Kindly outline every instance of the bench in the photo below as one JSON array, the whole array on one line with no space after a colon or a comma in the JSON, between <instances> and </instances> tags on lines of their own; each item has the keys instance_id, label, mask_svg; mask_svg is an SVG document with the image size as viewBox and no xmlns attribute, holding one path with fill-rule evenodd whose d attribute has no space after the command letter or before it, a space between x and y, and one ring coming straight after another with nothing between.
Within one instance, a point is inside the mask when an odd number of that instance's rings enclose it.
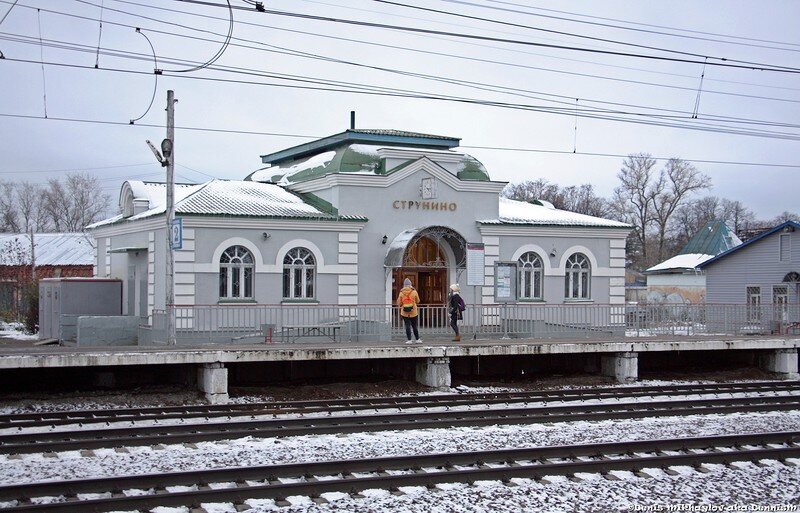
<instances>
[{"instance_id":1,"label":"bench","mask_svg":"<svg viewBox=\"0 0 800 513\"><path fill-rule=\"evenodd\" d=\"M290 343L304 337L326 337L336 343L342 325L333 323L320 323L322 324L284 325L281 330L281 341Z\"/></svg>"}]
</instances>

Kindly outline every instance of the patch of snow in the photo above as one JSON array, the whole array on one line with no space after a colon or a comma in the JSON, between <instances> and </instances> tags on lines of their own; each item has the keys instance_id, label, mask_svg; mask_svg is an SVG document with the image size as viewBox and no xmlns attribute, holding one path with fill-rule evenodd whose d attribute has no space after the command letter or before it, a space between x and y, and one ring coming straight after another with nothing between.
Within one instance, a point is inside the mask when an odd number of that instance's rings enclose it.
<instances>
[{"instance_id":1,"label":"patch of snow","mask_svg":"<svg viewBox=\"0 0 800 513\"><path fill-rule=\"evenodd\" d=\"M622 228L626 228L630 225L619 222L564 210L555 209L520 201L499 197L499 221L505 223L582 226L596 226ZM491 223L497 222L497 220L479 221Z\"/></svg>"},{"instance_id":2,"label":"patch of snow","mask_svg":"<svg viewBox=\"0 0 800 513\"><path fill-rule=\"evenodd\" d=\"M18 340L38 340L38 334L28 334L24 332L25 329L22 323L14 322L12 323L0 322L0 337Z\"/></svg>"},{"instance_id":3,"label":"patch of snow","mask_svg":"<svg viewBox=\"0 0 800 513\"><path fill-rule=\"evenodd\" d=\"M692 270L704 262L714 257L714 255L700 254L693 254L680 254L666 260L647 269L645 272L651 272L676 269Z\"/></svg>"},{"instance_id":4,"label":"patch of snow","mask_svg":"<svg viewBox=\"0 0 800 513\"><path fill-rule=\"evenodd\" d=\"M341 492L327 492L320 494L320 497L330 502L334 502L338 500L348 499L350 498L349 494Z\"/></svg>"}]
</instances>

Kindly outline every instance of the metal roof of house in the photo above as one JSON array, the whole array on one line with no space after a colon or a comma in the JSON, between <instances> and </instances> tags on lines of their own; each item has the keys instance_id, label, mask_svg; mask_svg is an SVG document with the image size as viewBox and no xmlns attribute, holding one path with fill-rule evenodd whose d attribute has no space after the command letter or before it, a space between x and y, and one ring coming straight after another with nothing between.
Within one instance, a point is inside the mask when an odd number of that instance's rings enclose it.
<instances>
[{"instance_id":1,"label":"metal roof of house","mask_svg":"<svg viewBox=\"0 0 800 513\"><path fill-rule=\"evenodd\" d=\"M654 273L678 273L693 271L715 256L742 244L742 242L723 220L711 220L690 239L678 254L649 268L645 272L649 274Z\"/></svg>"},{"instance_id":2,"label":"metal roof of house","mask_svg":"<svg viewBox=\"0 0 800 513\"><path fill-rule=\"evenodd\" d=\"M741 244L715 256L715 257L704 262L697 267L700 268L704 268L736 251L738 251L758 241L786 228L791 228L792 232L794 230L800 229L800 223L793 221L786 221L769 230L766 231L752 238Z\"/></svg>"},{"instance_id":3,"label":"metal roof of house","mask_svg":"<svg viewBox=\"0 0 800 513\"><path fill-rule=\"evenodd\" d=\"M401 169L413 162L424 157L436 162L441 159L447 162L457 162L455 174L461 180L489 181L489 175L484 166L472 156L447 149L436 149L407 146L370 143L371 144L346 142L326 151L322 151L293 160L289 160L254 171L244 180L276 183L282 185L311 180L333 174L388 175ZM401 163L388 164L384 153L388 151Z\"/></svg>"},{"instance_id":4,"label":"metal roof of house","mask_svg":"<svg viewBox=\"0 0 800 513\"><path fill-rule=\"evenodd\" d=\"M309 201L276 185L249 181L212 180L208 182L183 189L184 196L180 197L176 192L175 215L222 215L234 217L257 217L336 220L366 220L356 216L339 216L334 212L329 212L315 206ZM86 228L95 228L125 221L134 221L164 214L166 209L165 204L157 204L154 208L126 218L121 215L90 225ZM167 184L160 184L161 188L165 189ZM151 188L158 184L148 183Z\"/></svg>"},{"instance_id":5,"label":"metal roof of house","mask_svg":"<svg viewBox=\"0 0 800 513\"><path fill-rule=\"evenodd\" d=\"M49 266L92 265L94 261L94 247L89 237L83 233L34 233L35 262L37 266ZM15 233L0 234L0 265L29 265L31 260L30 249L30 235Z\"/></svg>"},{"instance_id":6,"label":"metal roof of house","mask_svg":"<svg viewBox=\"0 0 800 513\"><path fill-rule=\"evenodd\" d=\"M458 146L460 139L451 137L395 130L367 129L349 129L344 132L292 147L273 153L261 156L262 162L266 164L275 164L285 161L298 159L330 150L345 143L368 143L390 145L400 145L433 148L448 149Z\"/></svg>"},{"instance_id":7,"label":"metal roof of house","mask_svg":"<svg viewBox=\"0 0 800 513\"><path fill-rule=\"evenodd\" d=\"M479 220L480 224L555 226L574 226L631 229L630 225L620 222L559 209L547 202L532 203L499 197L499 218L492 220Z\"/></svg>"},{"instance_id":8,"label":"metal roof of house","mask_svg":"<svg viewBox=\"0 0 800 513\"><path fill-rule=\"evenodd\" d=\"M711 220L691 238L678 254L696 254L717 255L741 244L742 242L738 237L727 225L724 220Z\"/></svg>"}]
</instances>

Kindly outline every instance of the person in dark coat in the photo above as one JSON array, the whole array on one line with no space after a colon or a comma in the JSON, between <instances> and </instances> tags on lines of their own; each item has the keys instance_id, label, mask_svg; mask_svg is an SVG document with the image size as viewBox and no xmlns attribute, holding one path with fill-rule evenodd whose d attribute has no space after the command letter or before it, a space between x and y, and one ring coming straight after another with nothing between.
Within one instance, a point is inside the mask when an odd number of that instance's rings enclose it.
<instances>
[{"instance_id":1,"label":"person in dark coat","mask_svg":"<svg viewBox=\"0 0 800 513\"><path fill-rule=\"evenodd\" d=\"M463 319L463 312L465 309L465 304L460 294L460 288L458 284L452 284L450 287L450 292L448 302L448 309L450 316L451 322L450 324L455 333L454 341L460 341L461 339L458 326L458 321Z\"/></svg>"}]
</instances>

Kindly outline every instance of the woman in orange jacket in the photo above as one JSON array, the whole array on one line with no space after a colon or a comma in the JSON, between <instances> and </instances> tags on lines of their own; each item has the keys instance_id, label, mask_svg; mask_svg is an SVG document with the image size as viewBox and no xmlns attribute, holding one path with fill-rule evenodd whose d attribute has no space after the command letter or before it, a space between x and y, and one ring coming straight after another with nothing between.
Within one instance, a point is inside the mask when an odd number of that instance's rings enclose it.
<instances>
[{"instance_id":1,"label":"woman in orange jacket","mask_svg":"<svg viewBox=\"0 0 800 513\"><path fill-rule=\"evenodd\" d=\"M400 308L400 314L403 319L407 338L407 344L423 342L419 339L418 324L418 310L417 306L420 300L418 293L413 287L410 279L406 278L403 283L403 287L400 291L397 300L397 304ZM412 340L412 330L415 340Z\"/></svg>"}]
</instances>

